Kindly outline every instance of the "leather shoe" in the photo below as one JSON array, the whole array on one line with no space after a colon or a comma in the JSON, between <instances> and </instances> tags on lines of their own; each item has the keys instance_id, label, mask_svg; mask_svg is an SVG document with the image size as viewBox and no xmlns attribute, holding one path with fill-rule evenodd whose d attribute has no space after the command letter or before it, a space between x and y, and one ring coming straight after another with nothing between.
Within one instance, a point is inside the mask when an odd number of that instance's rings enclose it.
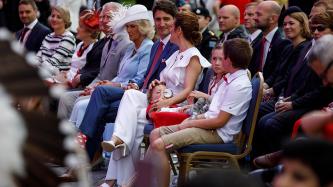
<instances>
[{"instance_id":1,"label":"leather shoe","mask_svg":"<svg viewBox=\"0 0 333 187\"><path fill-rule=\"evenodd\" d=\"M282 151L279 151L275 152L264 155L258 157L253 160L253 164L258 168L270 168L274 167L278 165L282 157Z\"/></svg>"}]
</instances>

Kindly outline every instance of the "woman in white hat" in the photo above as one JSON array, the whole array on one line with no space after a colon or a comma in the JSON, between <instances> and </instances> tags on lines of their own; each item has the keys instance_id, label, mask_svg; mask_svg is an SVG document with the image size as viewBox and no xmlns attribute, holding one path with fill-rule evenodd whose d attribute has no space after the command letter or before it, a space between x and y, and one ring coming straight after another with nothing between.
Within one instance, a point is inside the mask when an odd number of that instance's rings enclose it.
<instances>
[{"instance_id":1,"label":"woman in white hat","mask_svg":"<svg viewBox=\"0 0 333 187\"><path fill-rule=\"evenodd\" d=\"M121 88L125 89L130 80L136 82L144 77L148 66L151 48L153 44L152 40L154 33L153 22L150 14L146 8L142 5L135 5L126 10L121 10L113 15L113 19L111 23L110 23L114 33L122 33L125 28L127 32L132 43L128 46L123 58L119 64L117 76L110 81L105 80L100 82L100 86L109 86ZM85 112L90 99L90 97L86 99L77 100L75 104L71 114L70 121L74 123L79 127L81 124Z\"/></svg>"},{"instance_id":2,"label":"woman in white hat","mask_svg":"<svg viewBox=\"0 0 333 187\"><path fill-rule=\"evenodd\" d=\"M103 149L107 151L113 151L110 161L106 178L106 182L100 186L105 187L113 186L117 180L117 185L126 186L131 186L135 177L135 165L140 156L140 152L139 147L143 138L143 127L150 122L146 118L146 110L148 103L146 94L132 89L125 92L120 104L115 122L114 132L111 141L106 141L102 143ZM168 99L157 101L152 105L153 110L184 102L186 98L195 88L200 82L203 69L210 66L210 63L203 57L195 46L201 41L201 35L197 18L192 12L181 12L176 15L176 19L171 36L170 41L178 45L179 49L165 61L166 66L160 75L160 80L155 80L151 83L150 88L160 81L164 81L167 87L173 92L174 96Z\"/></svg>"}]
</instances>

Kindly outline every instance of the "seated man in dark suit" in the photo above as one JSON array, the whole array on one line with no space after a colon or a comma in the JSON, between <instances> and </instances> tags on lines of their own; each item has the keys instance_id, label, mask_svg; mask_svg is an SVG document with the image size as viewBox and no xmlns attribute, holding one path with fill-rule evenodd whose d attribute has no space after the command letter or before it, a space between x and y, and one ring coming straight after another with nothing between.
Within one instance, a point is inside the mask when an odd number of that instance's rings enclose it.
<instances>
[{"instance_id":1,"label":"seated man in dark suit","mask_svg":"<svg viewBox=\"0 0 333 187\"><path fill-rule=\"evenodd\" d=\"M46 35L50 33L52 31L51 30L42 24L38 22L37 17L37 12L38 10L34 0L21 0L19 3L19 16L21 21L24 25L24 28L17 32L16 35L17 40L19 40L21 44L25 46L25 47L28 51L32 51L36 53L39 49Z\"/></svg>"},{"instance_id":2,"label":"seated man in dark suit","mask_svg":"<svg viewBox=\"0 0 333 187\"><path fill-rule=\"evenodd\" d=\"M278 19L281 11L281 7L274 1L264 1L257 5L256 10L255 21L257 25L257 28L262 30L263 35L262 40L252 47L254 50L250 65L249 64L249 69L252 75L255 75L258 71L262 71L264 76L265 82L270 79L271 82L274 82L274 77L270 78L275 70L279 65L282 61L281 58L291 51L283 50L292 44L287 40L282 38L282 34L278 27Z\"/></svg>"},{"instance_id":3,"label":"seated man in dark suit","mask_svg":"<svg viewBox=\"0 0 333 187\"><path fill-rule=\"evenodd\" d=\"M309 51L311 47L311 42L300 52L300 56L294 66L290 68L284 79L273 86L275 96L281 96L288 97L278 103L275 99L262 103L259 109L258 120L254 137L254 156L256 156L276 151L280 149L284 138L289 138L295 121L301 117L304 114L312 110L319 109L329 104L333 98L332 88L324 87L320 78L308 65L309 60L305 57L313 50ZM316 40L325 35L332 34L332 26L333 16L323 14L314 16L311 23L312 30ZM317 25L325 26L324 30L317 29Z\"/></svg>"}]
</instances>

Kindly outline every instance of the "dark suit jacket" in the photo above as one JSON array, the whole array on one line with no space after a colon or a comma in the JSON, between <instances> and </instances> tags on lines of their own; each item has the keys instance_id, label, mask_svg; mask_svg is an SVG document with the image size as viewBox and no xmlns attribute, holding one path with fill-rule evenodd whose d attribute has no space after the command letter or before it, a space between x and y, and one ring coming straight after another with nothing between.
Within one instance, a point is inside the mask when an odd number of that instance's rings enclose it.
<instances>
[{"instance_id":1,"label":"dark suit jacket","mask_svg":"<svg viewBox=\"0 0 333 187\"><path fill-rule=\"evenodd\" d=\"M80 79L81 86L84 87L90 84L95 78L98 74L100 69L100 65L103 49L104 46L108 39L105 37L95 43L93 47L87 54L86 58L86 62L85 66L81 69L79 73L81 74Z\"/></svg>"},{"instance_id":2,"label":"dark suit jacket","mask_svg":"<svg viewBox=\"0 0 333 187\"><path fill-rule=\"evenodd\" d=\"M233 31L229 33L226 39L227 40L236 38L240 38L247 39L248 37L246 33L246 32L242 26L238 26L240 27L236 27ZM220 40L219 43L223 43L224 35L224 34L223 32L220 36Z\"/></svg>"},{"instance_id":3,"label":"dark suit jacket","mask_svg":"<svg viewBox=\"0 0 333 187\"><path fill-rule=\"evenodd\" d=\"M276 95L281 95L282 93L285 97L289 97L291 95L286 93L288 86L292 88L287 91L293 93L304 83L304 78L306 77L308 70L309 72L309 67L306 67L307 65L305 56L311 47L311 42L309 41L305 41L298 45L293 51L290 56L286 59L285 66L289 66L286 75L285 73L281 73L278 79L279 81L275 82L272 87Z\"/></svg>"},{"instance_id":4,"label":"dark suit jacket","mask_svg":"<svg viewBox=\"0 0 333 187\"><path fill-rule=\"evenodd\" d=\"M162 53L159 59L158 60L157 64L154 68L152 73L149 79L148 84L148 86L150 82L156 79L159 79L159 75L161 71L165 68L166 64L165 65L165 60L169 58L174 52L178 50L178 46L174 44L169 41L164 48ZM143 79L136 83L141 88L143 85L144 81L148 75L148 74L153 62L153 60L157 51L160 41L158 41L153 44L150 55L150 61L145 75Z\"/></svg>"},{"instance_id":5,"label":"dark suit jacket","mask_svg":"<svg viewBox=\"0 0 333 187\"><path fill-rule=\"evenodd\" d=\"M304 58L311 46L311 43L307 43L307 46L304 47L299 58L297 62L290 70L288 77L288 82L292 89L291 99L293 110L304 109L308 110L308 111L321 108L328 105L333 99L333 88L329 87L325 87L322 85L322 81L316 73L310 68L308 64L308 59ZM288 85L284 88L287 89Z\"/></svg>"},{"instance_id":6,"label":"dark suit jacket","mask_svg":"<svg viewBox=\"0 0 333 187\"><path fill-rule=\"evenodd\" d=\"M210 59L211 54L212 50L216 45L218 41L218 37L211 31L209 29L205 29L205 30L202 34L202 39L200 43L197 47L201 54L208 60Z\"/></svg>"},{"instance_id":7,"label":"dark suit jacket","mask_svg":"<svg viewBox=\"0 0 333 187\"><path fill-rule=\"evenodd\" d=\"M251 42L251 46L253 47L259 45L263 36L262 32Z\"/></svg>"},{"instance_id":8,"label":"dark suit jacket","mask_svg":"<svg viewBox=\"0 0 333 187\"><path fill-rule=\"evenodd\" d=\"M282 34L281 31L277 30L273 37L270 48L267 55L263 70L263 75L265 80L269 79L269 78L273 73L275 69L282 60L280 59L284 56L286 56L285 52L289 52L285 50L284 49L289 46L287 45L291 45L291 41L282 38ZM251 74L251 75L255 75L259 70L260 72L260 61L261 56L260 52L261 46L261 42L259 42L254 46L253 47L253 53L251 61L248 68L250 70Z\"/></svg>"},{"instance_id":9,"label":"dark suit jacket","mask_svg":"<svg viewBox=\"0 0 333 187\"><path fill-rule=\"evenodd\" d=\"M25 48L29 51L33 51L36 53L38 52L42 43L44 39L47 34L51 33L51 31L49 28L38 22L36 22L38 23L34 26L25 42ZM16 33L16 37L18 41L19 39L23 30L23 27L21 30Z\"/></svg>"}]
</instances>

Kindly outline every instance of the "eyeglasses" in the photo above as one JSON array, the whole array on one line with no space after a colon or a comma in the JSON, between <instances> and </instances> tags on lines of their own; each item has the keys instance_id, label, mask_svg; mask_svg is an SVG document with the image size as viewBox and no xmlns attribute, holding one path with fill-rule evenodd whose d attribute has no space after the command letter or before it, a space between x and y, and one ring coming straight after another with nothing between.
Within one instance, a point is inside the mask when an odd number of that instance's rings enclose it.
<instances>
[{"instance_id":1,"label":"eyeglasses","mask_svg":"<svg viewBox=\"0 0 333 187\"><path fill-rule=\"evenodd\" d=\"M318 32L322 32L323 31L327 28L328 28L328 27L322 24L318 24L320 25L313 25L310 27L311 31L311 32L315 32L317 29Z\"/></svg>"}]
</instances>

